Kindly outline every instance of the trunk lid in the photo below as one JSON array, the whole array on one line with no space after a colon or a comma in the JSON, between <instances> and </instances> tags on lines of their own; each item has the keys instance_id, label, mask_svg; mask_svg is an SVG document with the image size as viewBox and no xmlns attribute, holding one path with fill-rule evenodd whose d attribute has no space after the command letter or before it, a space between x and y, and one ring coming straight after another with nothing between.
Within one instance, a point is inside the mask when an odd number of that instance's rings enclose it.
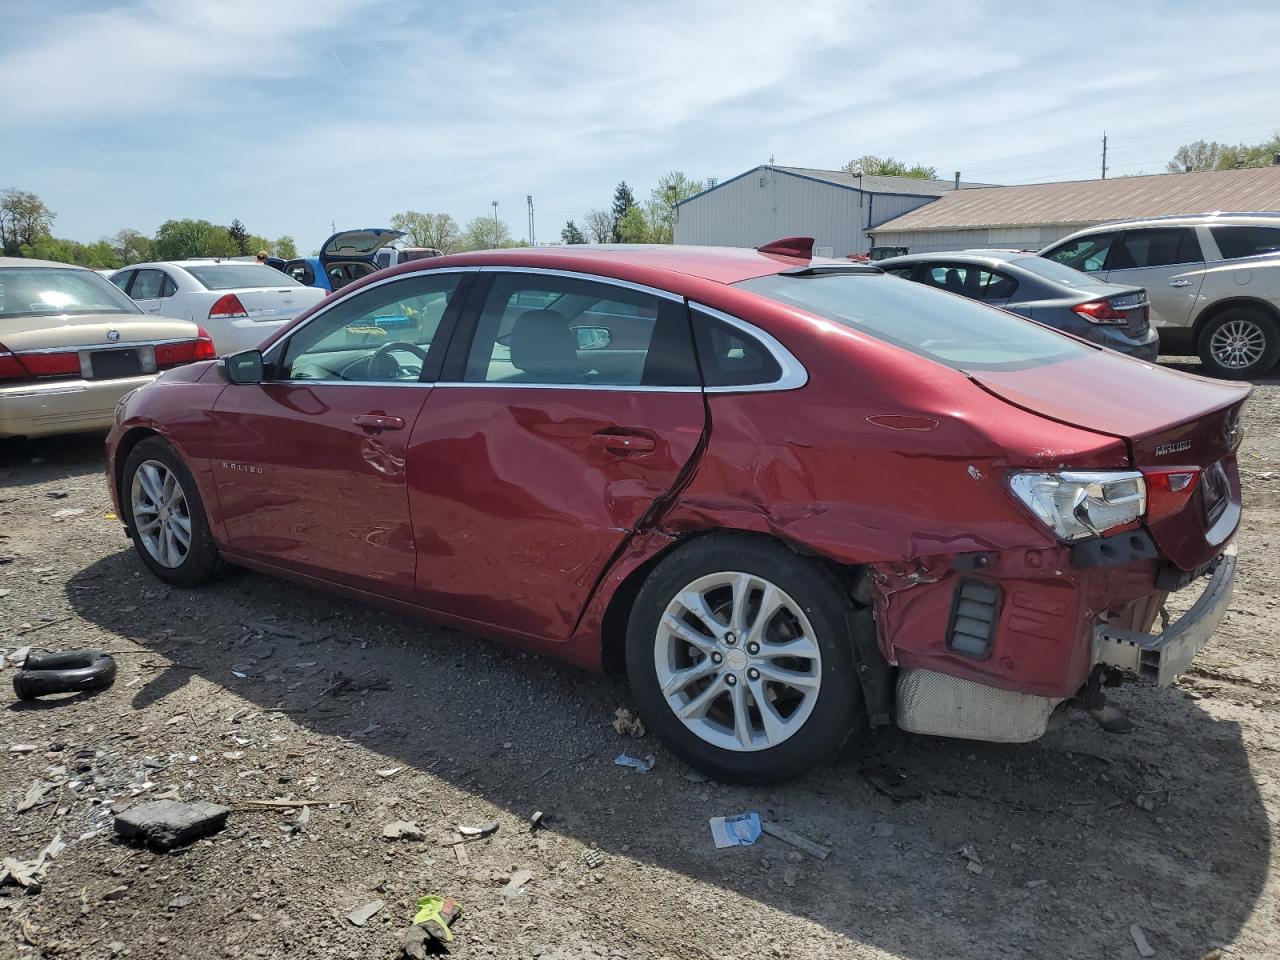
<instances>
[{"instance_id":1,"label":"trunk lid","mask_svg":"<svg viewBox=\"0 0 1280 960\"><path fill-rule=\"evenodd\" d=\"M297 286L284 288L254 288L223 291L218 293L235 293L251 320L263 322L277 322L290 319L325 298L325 292L318 288Z\"/></svg>"},{"instance_id":2,"label":"trunk lid","mask_svg":"<svg viewBox=\"0 0 1280 960\"><path fill-rule=\"evenodd\" d=\"M115 313L32 317L28 316L0 319L0 343L15 353L34 350L50 350L66 347L93 347L109 349L135 343L196 338L196 327L190 321L154 317L140 312L136 314Z\"/></svg>"},{"instance_id":3,"label":"trunk lid","mask_svg":"<svg viewBox=\"0 0 1280 960\"><path fill-rule=\"evenodd\" d=\"M1056 421L1126 440L1135 468L1195 466L1201 469L1196 488L1183 510L1147 526L1160 548L1180 569L1193 570L1216 556L1235 529L1240 516L1240 487L1235 455L1236 438L1231 435L1241 406L1253 389L1249 385L1212 380L1137 361L1109 351L1099 350L1059 363L1022 370L966 371L968 376L987 391L1011 404Z\"/></svg>"},{"instance_id":4,"label":"trunk lid","mask_svg":"<svg viewBox=\"0 0 1280 960\"><path fill-rule=\"evenodd\" d=\"M364 228L337 232L328 238L321 247L319 258L322 264L335 260L363 259L371 261L378 250L404 236L405 232L386 228Z\"/></svg>"}]
</instances>

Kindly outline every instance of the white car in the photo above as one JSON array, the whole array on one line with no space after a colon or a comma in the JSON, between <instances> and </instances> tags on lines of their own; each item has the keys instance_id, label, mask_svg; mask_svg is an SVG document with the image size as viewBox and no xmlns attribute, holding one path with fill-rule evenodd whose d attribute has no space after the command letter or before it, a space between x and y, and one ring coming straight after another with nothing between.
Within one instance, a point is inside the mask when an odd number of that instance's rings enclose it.
<instances>
[{"instance_id":1,"label":"white car","mask_svg":"<svg viewBox=\"0 0 1280 960\"><path fill-rule=\"evenodd\" d=\"M208 330L220 355L255 347L279 327L324 298L325 291L303 285L278 270L265 265L222 259L206 259L136 264L114 272L109 279L136 302L146 313L193 321Z\"/></svg>"}]
</instances>

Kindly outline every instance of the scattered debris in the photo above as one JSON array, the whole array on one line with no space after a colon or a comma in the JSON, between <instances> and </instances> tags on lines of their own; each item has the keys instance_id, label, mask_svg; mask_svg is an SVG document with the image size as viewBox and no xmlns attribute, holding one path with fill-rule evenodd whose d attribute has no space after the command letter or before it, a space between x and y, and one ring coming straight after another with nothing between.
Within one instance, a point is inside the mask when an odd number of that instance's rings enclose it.
<instances>
[{"instance_id":1,"label":"scattered debris","mask_svg":"<svg viewBox=\"0 0 1280 960\"><path fill-rule=\"evenodd\" d=\"M543 811L535 811L530 818L529 823L529 828L531 833L546 827L548 822L549 818Z\"/></svg>"},{"instance_id":2,"label":"scattered debris","mask_svg":"<svg viewBox=\"0 0 1280 960\"><path fill-rule=\"evenodd\" d=\"M709 781L709 777L705 774L698 771L691 771L683 775L683 779L694 784L701 784Z\"/></svg>"},{"instance_id":3,"label":"scattered debris","mask_svg":"<svg viewBox=\"0 0 1280 960\"><path fill-rule=\"evenodd\" d=\"M60 520L75 517L82 515L86 512L84 508L62 508L51 513L51 518L55 520Z\"/></svg>"},{"instance_id":4,"label":"scattered debris","mask_svg":"<svg viewBox=\"0 0 1280 960\"><path fill-rule=\"evenodd\" d=\"M729 817L711 817L709 823L715 845L719 849L736 846L745 846L754 844L761 834L761 821L758 813L751 812Z\"/></svg>"},{"instance_id":5,"label":"scattered debris","mask_svg":"<svg viewBox=\"0 0 1280 960\"><path fill-rule=\"evenodd\" d=\"M116 833L124 839L144 843L161 851L189 844L224 827L230 812L228 808L203 801L186 803L169 800L154 800L135 805L116 815L114 823Z\"/></svg>"},{"instance_id":6,"label":"scattered debris","mask_svg":"<svg viewBox=\"0 0 1280 960\"><path fill-rule=\"evenodd\" d=\"M16 808L16 813L21 813L47 802L52 802L54 798L50 797L46 800L50 792L61 784L38 779L32 783L23 799Z\"/></svg>"},{"instance_id":7,"label":"scattered debris","mask_svg":"<svg viewBox=\"0 0 1280 960\"><path fill-rule=\"evenodd\" d=\"M393 777L404 770L406 766L397 766L395 767L380 769L376 771L377 775L381 778L386 779Z\"/></svg>"},{"instance_id":8,"label":"scattered debris","mask_svg":"<svg viewBox=\"0 0 1280 960\"><path fill-rule=\"evenodd\" d=\"M25 861L7 857L0 861L0 888L10 883L22 887L31 893L39 893L48 862L55 858L68 845L62 840L60 832L46 846L34 861Z\"/></svg>"},{"instance_id":9,"label":"scattered debris","mask_svg":"<svg viewBox=\"0 0 1280 960\"><path fill-rule=\"evenodd\" d=\"M46 492L46 496L51 499L57 499L55 500L65 499L69 496L69 492L62 489L53 489Z\"/></svg>"},{"instance_id":10,"label":"scattered debris","mask_svg":"<svg viewBox=\"0 0 1280 960\"><path fill-rule=\"evenodd\" d=\"M831 848L816 842L772 821L764 821L761 826L763 832L806 853L819 860L825 860L830 856Z\"/></svg>"},{"instance_id":11,"label":"scattered debris","mask_svg":"<svg viewBox=\"0 0 1280 960\"><path fill-rule=\"evenodd\" d=\"M984 871L984 867L975 847L970 844L965 844L955 852L966 861L966 867L968 871L976 875L982 875Z\"/></svg>"},{"instance_id":12,"label":"scattered debris","mask_svg":"<svg viewBox=\"0 0 1280 960\"><path fill-rule=\"evenodd\" d=\"M375 915L383 909L385 905L384 901L379 899L367 903L353 910L347 915L347 919L355 926L362 927Z\"/></svg>"},{"instance_id":13,"label":"scattered debris","mask_svg":"<svg viewBox=\"0 0 1280 960\"><path fill-rule=\"evenodd\" d=\"M884 765L863 768L861 772L863 776L875 789L895 802L901 802L922 797L923 791L907 783L905 771Z\"/></svg>"},{"instance_id":14,"label":"scattered debris","mask_svg":"<svg viewBox=\"0 0 1280 960\"><path fill-rule=\"evenodd\" d=\"M20 743L11 745L8 749L9 753L23 754L32 753L39 749L37 744L24 744Z\"/></svg>"},{"instance_id":15,"label":"scattered debris","mask_svg":"<svg viewBox=\"0 0 1280 960\"><path fill-rule=\"evenodd\" d=\"M636 738L643 738L646 734L646 728L641 720L627 708L620 707L616 710L612 725L613 729L620 735Z\"/></svg>"},{"instance_id":16,"label":"scattered debris","mask_svg":"<svg viewBox=\"0 0 1280 960\"><path fill-rule=\"evenodd\" d=\"M424 833L417 823L409 821L395 821L385 825L382 831L383 838L390 839L420 840L424 838Z\"/></svg>"},{"instance_id":17,"label":"scattered debris","mask_svg":"<svg viewBox=\"0 0 1280 960\"><path fill-rule=\"evenodd\" d=\"M1135 797L1134 802L1136 806L1145 811L1150 812L1154 811L1156 804L1154 798L1140 794Z\"/></svg>"},{"instance_id":18,"label":"scattered debris","mask_svg":"<svg viewBox=\"0 0 1280 960\"><path fill-rule=\"evenodd\" d=\"M531 880L532 876L532 871L525 869L514 872L511 876L508 882L501 892L502 897L508 902L518 896L525 884Z\"/></svg>"},{"instance_id":19,"label":"scattered debris","mask_svg":"<svg viewBox=\"0 0 1280 960\"><path fill-rule=\"evenodd\" d=\"M173 898L167 905L168 911L176 911L185 908L195 901L194 896L188 895L180 895Z\"/></svg>"},{"instance_id":20,"label":"scattered debris","mask_svg":"<svg viewBox=\"0 0 1280 960\"><path fill-rule=\"evenodd\" d=\"M1155 949L1151 947L1141 926L1135 923L1130 925L1129 931L1135 946L1141 957L1148 958L1154 956L1156 953Z\"/></svg>"},{"instance_id":21,"label":"scattered debris","mask_svg":"<svg viewBox=\"0 0 1280 960\"><path fill-rule=\"evenodd\" d=\"M453 897L425 896L416 901L418 908L402 947L403 956L412 960L425 960L426 956L438 954L445 951L445 944L452 942L454 937L451 927L461 917L462 909Z\"/></svg>"},{"instance_id":22,"label":"scattered debris","mask_svg":"<svg viewBox=\"0 0 1280 960\"><path fill-rule=\"evenodd\" d=\"M456 831L464 837L470 839L475 839L489 836L498 830L499 826L498 822L495 820L475 826L458 826Z\"/></svg>"},{"instance_id":23,"label":"scattered debris","mask_svg":"<svg viewBox=\"0 0 1280 960\"><path fill-rule=\"evenodd\" d=\"M129 890L128 885L119 885L108 890L102 894L101 900L105 902L113 902L124 898L128 894Z\"/></svg>"},{"instance_id":24,"label":"scattered debris","mask_svg":"<svg viewBox=\"0 0 1280 960\"><path fill-rule=\"evenodd\" d=\"M583 856L584 865L589 869L597 869L605 864L607 857L597 849L588 849Z\"/></svg>"},{"instance_id":25,"label":"scattered debris","mask_svg":"<svg viewBox=\"0 0 1280 960\"><path fill-rule=\"evenodd\" d=\"M1025 882L1025 887L1028 889L1034 889L1046 885L1048 881L1044 879L1036 879Z\"/></svg>"},{"instance_id":26,"label":"scattered debris","mask_svg":"<svg viewBox=\"0 0 1280 960\"><path fill-rule=\"evenodd\" d=\"M656 758L653 754L647 755L642 759L630 756L625 753L621 753L615 759L613 764L631 768L641 773L646 773L653 769L656 764Z\"/></svg>"}]
</instances>

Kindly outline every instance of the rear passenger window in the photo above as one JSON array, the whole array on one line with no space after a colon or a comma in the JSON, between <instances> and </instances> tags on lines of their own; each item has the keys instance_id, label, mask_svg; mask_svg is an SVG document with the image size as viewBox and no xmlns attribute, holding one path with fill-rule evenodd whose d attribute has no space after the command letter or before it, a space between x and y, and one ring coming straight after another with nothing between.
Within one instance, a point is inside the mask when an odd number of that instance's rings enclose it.
<instances>
[{"instance_id":1,"label":"rear passenger window","mask_svg":"<svg viewBox=\"0 0 1280 960\"><path fill-rule=\"evenodd\" d=\"M150 269L138 270L129 294L134 300L151 299L156 299L160 297L165 277L159 270Z\"/></svg>"},{"instance_id":2,"label":"rear passenger window","mask_svg":"<svg viewBox=\"0 0 1280 960\"><path fill-rule=\"evenodd\" d=\"M779 380L783 374L778 361L767 348L752 336L724 321L696 309L692 311L696 344L704 383L708 388L770 384Z\"/></svg>"},{"instance_id":3,"label":"rear passenger window","mask_svg":"<svg viewBox=\"0 0 1280 960\"><path fill-rule=\"evenodd\" d=\"M1210 226L1210 231L1224 259L1234 259L1259 255L1280 253L1280 228L1239 225Z\"/></svg>"},{"instance_id":4,"label":"rear passenger window","mask_svg":"<svg viewBox=\"0 0 1280 960\"><path fill-rule=\"evenodd\" d=\"M987 301L1006 301L1017 288L1017 283L1011 277L975 266L959 264L948 265L944 264L925 269L921 282L976 300Z\"/></svg>"},{"instance_id":5,"label":"rear passenger window","mask_svg":"<svg viewBox=\"0 0 1280 960\"><path fill-rule=\"evenodd\" d=\"M1107 263L1107 270L1128 269L1163 266L1197 262L1202 260L1198 241L1193 230L1186 228L1126 230L1120 243L1116 244Z\"/></svg>"},{"instance_id":6,"label":"rear passenger window","mask_svg":"<svg viewBox=\"0 0 1280 960\"><path fill-rule=\"evenodd\" d=\"M1103 269L1108 254L1118 235L1117 233L1101 233L1078 238L1064 244L1046 255L1049 259L1084 272L1096 272Z\"/></svg>"},{"instance_id":7,"label":"rear passenger window","mask_svg":"<svg viewBox=\"0 0 1280 960\"><path fill-rule=\"evenodd\" d=\"M305 261L300 261L287 264L284 272L293 279L298 282L308 286L313 285L315 278L314 272L310 264Z\"/></svg>"},{"instance_id":8,"label":"rear passenger window","mask_svg":"<svg viewBox=\"0 0 1280 960\"><path fill-rule=\"evenodd\" d=\"M162 284L160 295L163 298L172 297L177 291L177 287L175 282L168 274L164 274Z\"/></svg>"},{"instance_id":9,"label":"rear passenger window","mask_svg":"<svg viewBox=\"0 0 1280 960\"><path fill-rule=\"evenodd\" d=\"M464 380L481 383L602 386L698 386L698 380L686 310L682 303L614 284L546 275L503 274L495 279L477 323L467 362Z\"/></svg>"}]
</instances>

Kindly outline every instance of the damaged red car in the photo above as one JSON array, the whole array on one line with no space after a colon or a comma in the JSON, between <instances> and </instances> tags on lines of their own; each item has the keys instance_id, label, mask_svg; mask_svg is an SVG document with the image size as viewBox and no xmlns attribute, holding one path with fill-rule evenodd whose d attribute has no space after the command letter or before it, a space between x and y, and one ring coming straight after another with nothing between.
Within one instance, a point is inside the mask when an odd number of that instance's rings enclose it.
<instances>
[{"instance_id":1,"label":"damaged red car","mask_svg":"<svg viewBox=\"0 0 1280 960\"><path fill-rule=\"evenodd\" d=\"M121 519L145 564L164 582L191 588L230 564L289 578L596 668L626 672L641 718L682 758L720 779L762 782L793 776L830 757L855 730L889 723L919 733L1000 741L1031 741L1065 704L1104 707L1103 687L1121 671L1158 685L1171 682L1212 635L1228 604L1236 568L1230 541L1241 514L1236 455L1247 386L1202 379L1134 360L961 297L888 276L875 267L811 259L811 242L790 240L753 250L667 247L515 249L414 261L351 284L253 350L171 371L122 400L109 441L109 480ZM1184 588L1199 593L1186 615L1152 632L1167 594Z\"/></svg>"}]
</instances>

